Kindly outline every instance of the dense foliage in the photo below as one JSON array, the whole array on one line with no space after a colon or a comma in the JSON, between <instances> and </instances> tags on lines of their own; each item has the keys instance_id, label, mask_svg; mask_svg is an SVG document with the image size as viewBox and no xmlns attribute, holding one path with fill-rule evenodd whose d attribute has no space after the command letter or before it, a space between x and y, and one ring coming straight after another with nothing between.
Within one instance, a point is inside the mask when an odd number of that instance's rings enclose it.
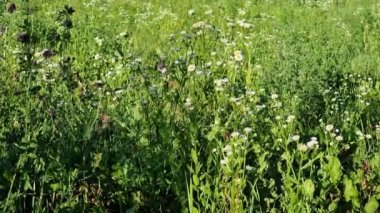
<instances>
[{"instance_id":1,"label":"dense foliage","mask_svg":"<svg viewBox=\"0 0 380 213\"><path fill-rule=\"evenodd\" d=\"M376 212L379 207L380 188L380 3L368 0L194 0L188 1L164 0L108 0L76 1L16 0L0 1L0 212L347 212Z\"/></svg>"}]
</instances>

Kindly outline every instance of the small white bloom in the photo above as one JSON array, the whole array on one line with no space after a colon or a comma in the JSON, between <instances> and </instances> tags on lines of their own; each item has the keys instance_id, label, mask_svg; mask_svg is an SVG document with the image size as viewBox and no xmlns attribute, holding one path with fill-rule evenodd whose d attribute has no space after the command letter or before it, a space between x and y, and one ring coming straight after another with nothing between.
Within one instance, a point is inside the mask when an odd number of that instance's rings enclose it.
<instances>
[{"instance_id":1,"label":"small white bloom","mask_svg":"<svg viewBox=\"0 0 380 213\"><path fill-rule=\"evenodd\" d=\"M234 60L239 62L243 60L243 56L241 51L239 50L238 50L234 52Z\"/></svg>"},{"instance_id":2,"label":"small white bloom","mask_svg":"<svg viewBox=\"0 0 380 213\"><path fill-rule=\"evenodd\" d=\"M359 136L363 136L363 134L359 129L357 132L356 130L356 135Z\"/></svg>"},{"instance_id":3,"label":"small white bloom","mask_svg":"<svg viewBox=\"0 0 380 213\"><path fill-rule=\"evenodd\" d=\"M246 170L249 171L253 170L253 167L249 165L246 165Z\"/></svg>"},{"instance_id":4,"label":"small white bloom","mask_svg":"<svg viewBox=\"0 0 380 213\"><path fill-rule=\"evenodd\" d=\"M366 134L365 137L367 139L371 139L372 137L372 135L368 134Z\"/></svg>"},{"instance_id":5,"label":"small white bloom","mask_svg":"<svg viewBox=\"0 0 380 213\"><path fill-rule=\"evenodd\" d=\"M206 24L204 21L200 21L200 22L195 23L191 26L196 29L201 29L205 28Z\"/></svg>"},{"instance_id":6,"label":"small white bloom","mask_svg":"<svg viewBox=\"0 0 380 213\"><path fill-rule=\"evenodd\" d=\"M252 128L248 127L245 127L244 130L245 133L249 133L252 132Z\"/></svg>"},{"instance_id":7,"label":"small white bloom","mask_svg":"<svg viewBox=\"0 0 380 213\"><path fill-rule=\"evenodd\" d=\"M102 59L101 58L100 54L96 54L94 57L95 61L96 60Z\"/></svg>"},{"instance_id":8,"label":"small white bloom","mask_svg":"<svg viewBox=\"0 0 380 213\"><path fill-rule=\"evenodd\" d=\"M238 9L238 14L242 16L244 16L246 13L246 11L242 9Z\"/></svg>"},{"instance_id":9,"label":"small white bloom","mask_svg":"<svg viewBox=\"0 0 380 213\"><path fill-rule=\"evenodd\" d=\"M292 136L292 141L299 141L300 137L299 135L296 135Z\"/></svg>"},{"instance_id":10,"label":"small white bloom","mask_svg":"<svg viewBox=\"0 0 380 213\"><path fill-rule=\"evenodd\" d=\"M298 150L302 152L304 152L308 150L308 146L307 146L304 144L298 144L297 147Z\"/></svg>"},{"instance_id":11,"label":"small white bloom","mask_svg":"<svg viewBox=\"0 0 380 213\"><path fill-rule=\"evenodd\" d=\"M103 40L98 37L97 38L96 36L95 41L99 46L102 46L103 42Z\"/></svg>"},{"instance_id":12,"label":"small white bloom","mask_svg":"<svg viewBox=\"0 0 380 213\"><path fill-rule=\"evenodd\" d=\"M343 139L344 138L340 135L335 138L337 141L342 141Z\"/></svg>"},{"instance_id":13,"label":"small white bloom","mask_svg":"<svg viewBox=\"0 0 380 213\"><path fill-rule=\"evenodd\" d=\"M246 95L251 96L255 95L256 93L256 92L251 90L247 90L246 93Z\"/></svg>"},{"instance_id":14,"label":"small white bloom","mask_svg":"<svg viewBox=\"0 0 380 213\"><path fill-rule=\"evenodd\" d=\"M325 128L327 132L328 131L329 132L333 130L334 126L330 124L328 126L327 124Z\"/></svg>"},{"instance_id":15,"label":"small white bloom","mask_svg":"<svg viewBox=\"0 0 380 213\"><path fill-rule=\"evenodd\" d=\"M272 94L271 96L271 100L272 99L274 100L278 98L278 95L276 94Z\"/></svg>"},{"instance_id":16,"label":"small white bloom","mask_svg":"<svg viewBox=\"0 0 380 213\"><path fill-rule=\"evenodd\" d=\"M193 104L192 103L190 98L186 98L185 104L183 104L187 107L189 107Z\"/></svg>"},{"instance_id":17,"label":"small white bloom","mask_svg":"<svg viewBox=\"0 0 380 213\"><path fill-rule=\"evenodd\" d=\"M232 147L230 145L226 145L223 149L222 151L225 152L232 152Z\"/></svg>"},{"instance_id":18,"label":"small white bloom","mask_svg":"<svg viewBox=\"0 0 380 213\"><path fill-rule=\"evenodd\" d=\"M312 148L317 147L318 149L318 142L316 137L312 137L310 141L309 142L308 141L306 145L308 148Z\"/></svg>"},{"instance_id":19,"label":"small white bloom","mask_svg":"<svg viewBox=\"0 0 380 213\"><path fill-rule=\"evenodd\" d=\"M194 72L196 68L197 67L193 64L189 64L191 65L188 65L187 70L189 72Z\"/></svg>"},{"instance_id":20,"label":"small white bloom","mask_svg":"<svg viewBox=\"0 0 380 213\"><path fill-rule=\"evenodd\" d=\"M286 122L290 123L291 122L294 120L295 120L295 116L291 115L289 115L286 120Z\"/></svg>"},{"instance_id":21,"label":"small white bloom","mask_svg":"<svg viewBox=\"0 0 380 213\"><path fill-rule=\"evenodd\" d=\"M231 132L231 137L235 138L236 137L240 136L240 133L238 132L233 132L232 134Z\"/></svg>"},{"instance_id":22,"label":"small white bloom","mask_svg":"<svg viewBox=\"0 0 380 213\"><path fill-rule=\"evenodd\" d=\"M203 14L207 15L211 15L213 12L214 11L210 9L204 12L206 13Z\"/></svg>"},{"instance_id":23,"label":"small white bloom","mask_svg":"<svg viewBox=\"0 0 380 213\"><path fill-rule=\"evenodd\" d=\"M228 163L228 158L226 157L220 161L221 165L227 165Z\"/></svg>"},{"instance_id":24,"label":"small white bloom","mask_svg":"<svg viewBox=\"0 0 380 213\"><path fill-rule=\"evenodd\" d=\"M188 11L188 15L191 16L195 15L195 10L191 9L189 10Z\"/></svg>"}]
</instances>

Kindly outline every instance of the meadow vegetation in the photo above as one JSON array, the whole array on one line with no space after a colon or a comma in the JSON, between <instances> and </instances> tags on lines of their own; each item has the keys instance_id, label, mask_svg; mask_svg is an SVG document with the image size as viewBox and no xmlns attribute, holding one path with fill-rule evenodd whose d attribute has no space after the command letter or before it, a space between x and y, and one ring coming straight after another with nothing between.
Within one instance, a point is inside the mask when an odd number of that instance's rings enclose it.
<instances>
[{"instance_id":1,"label":"meadow vegetation","mask_svg":"<svg viewBox=\"0 0 380 213\"><path fill-rule=\"evenodd\" d=\"M159 0L88 0L84 1L16 0L0 2L0 212L293 212L378 212L380 196L380 4L374 0Z\"/></svg>"}]
</instances>

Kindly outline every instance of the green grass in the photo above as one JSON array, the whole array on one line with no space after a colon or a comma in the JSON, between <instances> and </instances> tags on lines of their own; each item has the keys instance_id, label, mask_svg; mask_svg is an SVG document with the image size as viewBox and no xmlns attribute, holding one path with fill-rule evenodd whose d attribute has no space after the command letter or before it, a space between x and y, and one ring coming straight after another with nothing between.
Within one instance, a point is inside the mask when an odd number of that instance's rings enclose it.
<instances>
[{"instance_id":1,"label":"green grass","mask_svg":"<svg viewBox=\"0 0 380 213\"><path fill-rule=\"evenodd\" d=\"M0 58L0 212L348 212L375 212L379 209L380 189L380 148L380 4L375 1L337 0L277 0L270 1L194 0L190 1L158 0L63 1L17 0L15 13L8 12L10 3L0 2Z\"/></svg>"}]
</instances>

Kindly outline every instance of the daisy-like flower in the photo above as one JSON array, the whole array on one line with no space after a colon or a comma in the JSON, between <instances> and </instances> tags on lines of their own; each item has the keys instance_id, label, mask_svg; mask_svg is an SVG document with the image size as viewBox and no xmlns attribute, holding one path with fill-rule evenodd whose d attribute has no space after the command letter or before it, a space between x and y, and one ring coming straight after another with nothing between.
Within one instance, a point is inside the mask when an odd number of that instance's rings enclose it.
<instances>
[{"instance_id":1,"label":"daisy-like flower","mask_svg":"<svg viewBox=\"0 0 380 213\"><path fill-rule=\"evenodd\" d=\"M308 142L307 142L306 146L309 148L314 148L314 147L318 148L318 142L316 137L312 137L310 141Z\"/></svg>"},{"instance_id":2,"label":"daisy-like flower","mask_svg":"<svg viewBox=\"0 0 380 213\"><path fill-rule=\"evenodd\" d=\"M192 103L190 98L186 98L185 105L184 103L185 107L191 107Z\"/></svg>"},{"instance_id":3,"label":"daisy-like flower","mask_svg":"<svg viewBox=\"0 0 380 213\"><path fill-rule=\"evenodd\" d=\"M191 26L196 29L201 29L205 28L206 24L204 21L200 21L200 22L195 23Z\"/></svg>"},{"instance_id":4,"label":"daisy-like flower","mask_svg":"<svg viewBox=\"0 0 380 213\"><path fill-rule=\"evenodd\" d=\"M272 94L271 96L271 100L272 99L274 100L278 98L278 95L276 94Z\"/></svg>"},{"instance_id":5,"label":"daisy-like flower","mask_svg":"<svg viewBox=\"0 0 380 213\"><path fill-rule=\"evenodd\" d=\"M223 149L222 151L224 152L228 152L232 151L232 147L230 145L226 145Z\"/></svg>"},{"instance_id":6,"label":"daisy-like flower","mask_svg":"<svg viewBox=\"0 0 380 213\"><path fill-rule=\"evenodd\" d=\"M188 11L188 15L190 16L194 16L195 14L195 10L191 9L189 10Z\"/></svg>"},{"instance_id":7,"label":"daisy-like flower","mask_svg":"<svg viewBox=\"0 0 380 213\"><path fill-rule=\"evenodd\" d=\"M308 146L307 146L304 144L298 144L297 147L298 150L302 152L306 152L308 150Z\"/></svg>"},{"instance_id":8,"label":"daisy-like flower","mask_svg":"<svg viewBox=\"0 0 380 213\"><path fill-rule=\"evenodd\" d=\"M286 120L287 123L290 123L295 120L295 116L291 115L289 115Z\"/></svg>"},{"instance_id":9,"label":"daisy-like flower","mask_svg":"<svg viewBox=\"0 0 380 213\"><path fill-rule=\"evenodd\" d=\"M196 66L194 64L190 64L189 66L188 64L187 71L190 72L194 72L196 70Z\"/></svg>"},{"instance_id":10,"label":"daisy-like flower","mask_svg":"<svg viewBox=\"0 0 380 213\"><path fill-rule=\"evenodd\" d=\"M239 50L238 50L234 52L234 60L238 62L242 61L243 60L243 56L241 51Z\"/></svg>"},{"instance_id":11,"label":"daisy-like flower","mask_svg":"<svg viewBox=\"0 0 380 213\"><path fill-rule=\"evenodd\" d=\"M247 166L245 167L247 171L249 171L253 170L253 167L249 165L245 165Z\"/></svg>"},{"instance_id":12,"label":"daisy-like flower","mask_svg":"<svg viewBox=\"0 0 380 213\"><path fill-rule=\"evenodd\" d=\"M326 124L325 130L328 132L332 131L334 127L333 125L329 124L327 126Z\"/></svg>"},{"instance_id":13,"label":"daisy-like flower","mask_svg":"<svg viewBox=\"0 0 380 213\"><path fill-rule=\"evenodd\" d=\"M235 138L236 137L240 136L240 133L238 132L232 132L231 135L231 137Z\"/></svg>"},{"instance_id":14,"label":"daisy-like flower","mask_svg":"<svg viewBox=\"0 0 380 213\"><path fill-rule=\"evenodd\" d=\"M97 37L96 36L95 41L99 46L102 46L103 42L103 40L101 38Z\"/></svg>"},{"instance_id":15,"label":"daisy-like flower","mask_svg":"<svg viewBox=\"0 0 380 213\"><path fill-rule=\"evenodd\" d=\"M337 141L342 141L343 139L344 138L340 135L335 138Z\"/></svg>"},{"instance_id":16,"label":"daisy-like flower","mask_svg":"<svg viewBox=\"0 0 380 213\"><path fill-rule=\"evenodd\" d=\"M228 163L228 158L226 157L220 161L220 164L223 165L227 165Z\"/></svg>"},{"instance_id":17,"label":"daisy-like flower","mask_svg":"<svg viewBox=\"0 0 380 213\"><path fill-rule=\"evenodd\" d=\"M161 63L157 64L157 70L161 73L163 74L167 72L167 69L164 63Z\"/></svg>"},{"instance_id":18,"label":"daisy-like flower","mask_svg":"<svg viewBox=\"0 0 380 213\"><path fill-rule=\"evenodd\" d=\"M245 127L244 130L245 133L249 133L252 132L252 128L248 127Z\"/></svg>"},{"instance_id":19,"label":"daisy-like flower","mask_svg":"<svg viewBox=\"0 0 380 213\"><path fill-rule=\"evenodd\" d=\"M206 13L203 14L207 15L211 15L213 12L214 11L210 9L204 12Z\"/></svg>"},{"instance_id":20,"label":"daisy-like flower","mask_svg":"<svg viewBox=\"0 0 380 213\"><path fill-rule=\"evenodd\" d=\"M293 136L292 137L292 141L296 141L294 142L299 141L300 137L299 135L295 135Z\"/></svg>"},{"instance_id":21,"label":"daisy-like flower","mask_svg":"<svg viewBox=\"0 0 380 213\"><path fill-rule=\"evenodd\" d=\"M252 96L256 94L256 92L252 90L247 90L245 94L249 96Z\"/></svg>"}]
</instances>

